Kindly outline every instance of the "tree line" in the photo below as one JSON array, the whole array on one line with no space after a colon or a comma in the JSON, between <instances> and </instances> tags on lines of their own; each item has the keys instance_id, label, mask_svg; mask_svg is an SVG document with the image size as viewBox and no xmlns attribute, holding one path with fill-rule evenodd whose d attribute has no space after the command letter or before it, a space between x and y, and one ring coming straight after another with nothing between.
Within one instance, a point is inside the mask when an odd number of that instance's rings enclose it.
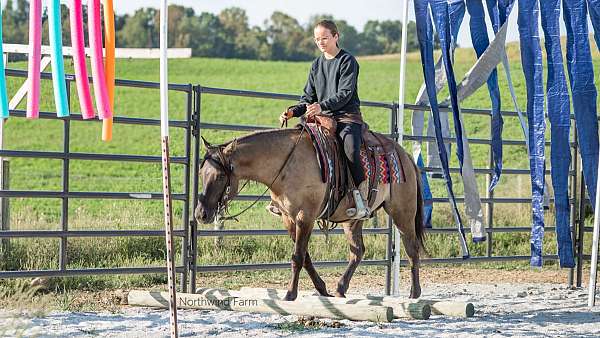
<instances>
[{"instance_id":1,"label":"tree line","mask_svg":"<svg viewBox=\"0 0 600 338\"><path fill-rule=\"evenodd\" d=\"M335 21L340 32L340 46L356 55L371 55L400 53L401 25L399 20L368 21L361 32L344 20L337 20L331 15L313 15L305 26L300 24L296 18L276 10L264 23L262 27L250 25L245 10L237 7L226 8L217 14L205 12L198 14L191 8L177 5L169 5L169 47L182 48L191 48L193 56L204 57L301 61L310 60L319 54L313 42L312 33L314 25L323 18ZM159 48L159 14L156 8L147 7L139 9L132 15L127 14L115 16L116 41L117 47L144 48ZM3 13L3 38L5 43L28 44L29 4L27 0L8 0ZM64 4L61 11L63 26L63 44L70 46L69 10ZM408 51L416 50L418 46L415 23L411 22L408 27ZM47 14L43 13L43 31L48 32ZM43 43L48 44L48 35L43 34ZM87 9L84 5L84 17L87 17ZM87 22L83 25L87 32Z\"/></svg>"}]
</instances>

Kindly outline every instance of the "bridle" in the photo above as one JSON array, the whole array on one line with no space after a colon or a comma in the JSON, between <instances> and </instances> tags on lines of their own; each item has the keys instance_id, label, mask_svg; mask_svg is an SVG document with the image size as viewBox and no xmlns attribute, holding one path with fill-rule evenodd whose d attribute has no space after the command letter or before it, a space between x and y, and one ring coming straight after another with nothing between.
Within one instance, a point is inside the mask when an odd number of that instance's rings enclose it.
<instances>
[{"instance_id":1,"label":"bridle","mask_svg":"<svg viewBox=\"0 0 600 338\"><path fill-rule=\"evenodd\" d=\"M231 198L231 185L234 168L232 164L226 159L221 146L216 146L217 151L216 152L218 159L213 157L208 151L200 165L201 169L206 162L209 162L219 168L225 173L226 179L226 183L222 193L218 200L215 222L227 220L235 220L239 222L237 217L246 212L265 196L271 187L279 177L288 163L293 153L300 141L304 132L304 128L303 127L295 143L275 177L262 194L257 197L252 203L241 211L234 215L230 215L228 211L228 204ZM247 185L249 181L246 181L236 192L235 197Z\"/></svg>"},{"instance_id":2,"label":"bridle","mask_svg":"<svg viewBox=\"0 0 600 338\"><path fill-rule=\"evenodd\" d=\"M220 146L218 146L216 154L217 152L218 159L214 158L207 152L200 165L200 170L206 162L210 162L225 173L226 181L225 186L217 202L217 217L227 211L228 202L230 198L231 192L231 183L233 172L233 166L229 163L227 161L222 151Z\"/></svg>"}]
</instances>

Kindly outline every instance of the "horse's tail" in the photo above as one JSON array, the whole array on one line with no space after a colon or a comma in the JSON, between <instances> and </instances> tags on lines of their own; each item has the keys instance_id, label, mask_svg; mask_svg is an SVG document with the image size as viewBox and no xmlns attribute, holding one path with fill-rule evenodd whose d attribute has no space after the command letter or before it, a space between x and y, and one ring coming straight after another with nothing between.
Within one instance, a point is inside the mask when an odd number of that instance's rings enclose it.
<instances>
[{"instance_id":1,"label":"horse's tail","mask_svg":"<svg viewBox=\"0 0 600 338\"><path fill-rule=\"evenodd\" d=\"M422 251L425 255L429 256L426 249L425 244L425 235L424 212L424 201L423 197L422 188L421 174L420 170L414 161L411 156L409 156L415 170L416 175L417 191L416 190L417 198L417 208L415 218L415 230L416 236L418 240Z\"/></svg>"},{"instance_id":2,"label":"horse's tail","mask_svg":"<svg viewBox=\"0 0 600 338\"><path fill-rule=\"evenodd\" d=\"M417 202L417 208L415 218L415 232L421 251L425 256L429 256L425 246L425 235L424 212L424 202L422 190L421 172L419 168L411 155L404 150L399 144L396 144L396 150L400 160L402 158L402 154L406 154L410 161L414 169L417 188L416 194Z\"/></svg>"}]
</instances>

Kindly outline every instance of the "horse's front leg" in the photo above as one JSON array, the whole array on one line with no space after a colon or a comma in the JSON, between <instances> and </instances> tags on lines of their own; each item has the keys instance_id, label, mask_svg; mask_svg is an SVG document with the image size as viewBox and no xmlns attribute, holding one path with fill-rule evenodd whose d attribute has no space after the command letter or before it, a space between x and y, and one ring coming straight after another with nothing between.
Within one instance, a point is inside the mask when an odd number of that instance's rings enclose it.
<instances>
[{"instance_id":1,"label":"horse's front leg","mask_svg":"<svg viewBox=\"0 0 600 338\"><path fill-rule=\"evenodd\" d=\"M305 263L308 243L312 230L313 222L307 222L302 219L302 217L297 217L295 224L296 224L295 229L294 254L292 256L291 263L292 275L288 287L288 291L284 300L292 301L297 298L299 277L300 272Z\"/></svg>"},{"instance_id":2,"label":"horse's front leg","mask_svg":"<svg viewBox=\"0 0 600 338\"><path fill-rule=\"evenodd\" d=\"M350 281L356 269L363 257L365 250L362 233L362 225L363 221L354 221L349 223L344 223L344 232L349 244L350 253L349 262L346 270L338 282L336 294L336 297L344 297L349 287Z\"/></svg>"},{"instance_id":3,"label":"horse's front leg","mask_svg":"<svg viewBox=\"0 0 600 338\"><path fill-rule=\"evenodd\" d=\"M326 284L318 274L312 262L309 252L307 250L303 266L306 271L311 279L315 288L321 296L333 297L327 292ZM291 217L285 216L282 216L284 223L293 242L295 242L296 238L296 227L295 223Z\"/></svg>"}]
</instances>

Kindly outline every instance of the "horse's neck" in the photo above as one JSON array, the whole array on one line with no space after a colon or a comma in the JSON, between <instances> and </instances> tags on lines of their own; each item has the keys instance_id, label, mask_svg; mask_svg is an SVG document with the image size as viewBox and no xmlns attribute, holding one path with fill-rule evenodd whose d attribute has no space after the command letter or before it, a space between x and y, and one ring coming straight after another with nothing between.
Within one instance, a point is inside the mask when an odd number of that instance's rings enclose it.
<instances>
[{"instance_id":1,"label":"horse's neck","mask_svg":"<svg viewBox=\"0 0 600 338\"><path fill-rule=\"evenodd\" d=\"M270 185L278 174L282 167L292 148L297 135L290 130L275 130L277 131L261 132L252 134L239 139L232 154L232 162L236 175L240 179L247 179Z\"/></svg>"}]
</instances>

